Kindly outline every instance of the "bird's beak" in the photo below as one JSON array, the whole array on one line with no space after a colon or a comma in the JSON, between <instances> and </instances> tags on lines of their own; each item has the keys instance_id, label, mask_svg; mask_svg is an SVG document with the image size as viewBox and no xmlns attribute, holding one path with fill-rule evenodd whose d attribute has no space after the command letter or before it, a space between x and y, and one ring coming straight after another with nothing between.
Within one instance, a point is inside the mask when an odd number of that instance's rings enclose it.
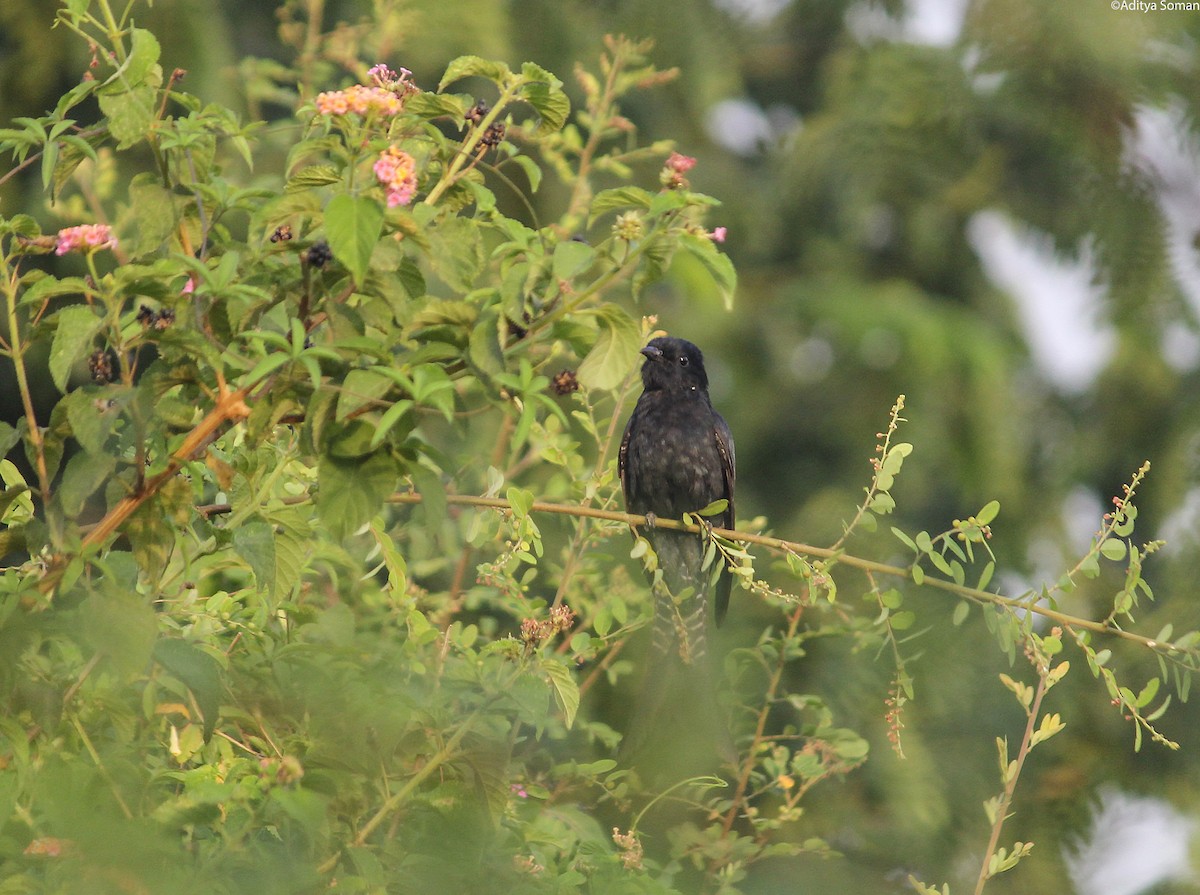
<instances>
[{"instance_id":1,"label":"bird's beak","mask_svg":"<svg viewBox=\"0 0 1200 895\"><path fill-rule=\"evenodd\" d=\"M656 346L647 346L641 350L640 353L650 360L660 360L663 356L663 351Z\"/></svg>"}]
</instances>

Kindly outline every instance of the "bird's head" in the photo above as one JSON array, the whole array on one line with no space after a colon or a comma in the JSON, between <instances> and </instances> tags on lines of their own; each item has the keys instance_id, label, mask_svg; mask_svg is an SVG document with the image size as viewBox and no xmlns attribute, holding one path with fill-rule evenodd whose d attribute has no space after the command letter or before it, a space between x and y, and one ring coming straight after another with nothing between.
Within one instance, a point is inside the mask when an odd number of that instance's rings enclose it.
<instances>
[{"instance_id":1,"label":"bird's head","mask_svg":"<svg viewBox=\"0 0 1200 895\"><path fill-rule=\"evenodd\" d=\"M648 391L663 390L675 390L684 391L693 390L706 391L708 382L704 366L702 353L697 346L686 340L670 337L659 337L652 340L640 351L646 358L641 371L644 389Z\"/></svg>"}]
</instances>

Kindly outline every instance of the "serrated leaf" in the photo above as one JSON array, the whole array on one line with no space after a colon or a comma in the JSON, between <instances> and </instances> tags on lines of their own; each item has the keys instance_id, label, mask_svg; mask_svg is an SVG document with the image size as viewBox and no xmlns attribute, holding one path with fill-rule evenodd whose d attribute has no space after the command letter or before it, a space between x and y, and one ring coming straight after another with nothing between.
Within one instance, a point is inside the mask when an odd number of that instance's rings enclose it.
<instances>
[{"instance_id":1,"label":"serrated leaf","mask_svg":"<svg viewBox=\"0 0 1200 895\"><path fill-rule=\"evenodd\" d=\"M551 686L556 700L564 715L564 722L567 728L571 728L580 704L580 695L578 685L572 676L569 668L557 661L547 660L542 663L542 669Z\"/></svg>"},{"instance_id":2,"label":"serrated leaf","mask_svg":"<svg viewBox=\"0 0 1200 895\"><path fill-rule=\"evenodd\" d=\"M480 229L472 220L453 218L428 231L430 246L429 260L438 276L457 292L466 293L471 290L483 263Z\"/></svg>"},{"instance_id":3,"label":"serrated leaf","mask_svg":"<svg viewBox=\"0 0 1200 895\"><path fill-rule=\"evenodd\" d=\"M700 262L710 275L726 310L732 310L737 284L737 275L735 267L727 255L719 251L712 240L703 236L686 233L681 238L681 246Z\"/></svg>"},{"instance_id":4,"label":"serrated leaf","mask_svg":"<svg viewBox=\"0 0 1200 895\"><path fill-rule=\"evenodd\" d=\"M331 199L326 208L324 222L327 239L334 256L352 275L356 283L360 284L365 281L372 253L381 236L384 218L384 207L376 200L366 196L357 197L342 193Z\"/></svg>"},{"instance_id":5,"label":"serrated leaf","mask_svg":"<svg viewBox=\"0 0 1200 895\"><path fill-rule=\"evenodd\" d=\"M316 504L318 515L336 541L341 540L361 528L377 513L394 489L399 476L399 470L395 460L385 451L378 451L365 457L343 460L323 455L318 466L318 489ZM367 426L368 443L374 428Z\"/></svg>"},{"instance_id":6,"label":"serrated leaf","mask_svg":"<svg viewBox=\"0 0 1200 895\"><path fill-rule=\"evenodd\" d=\"M350 371L343 381L338 400L335 417L336 421L341 421L359 409L378 400L392 387L393 381L390 377L371 369L356 369Z\"/></svg>"},{"instance_id":7,"label":"serrated leaf","mask_svg":"<svg viewBox=\"0 0 1200 895\"><path fill-rule=\"evenodd\" d=\"M552 271L555 278L562 280L569 281L592 265L594 261L596 252L592 246L586 243L573 240L559 242L555 247L552 258Z\"/></svg>"},{"instance_id":8,"label":"serrated leaf","mask_svg":"<svg viewBox=\"0 0 1200 895\"><path fill-rule=\"evenodd\" d=\"M101 110L107 118L110 133L117 141L117 150L125 149L139 142L148 135L155 122L157 90L150 86L142 86L128 91L112 94L101 94L98 98Z\"/></svg>"},{"instance_id":9,"label":"serrated leaf","mask_svg":"<svg viewBox=\"0 0 1200 895\"><path fill-rule=\"evenodd\" d=\"M232 538L232 547L249 564L259 590L269 597L274 595L276 572L275 533L272 525L260 517L253 517L234 527Z\"/></svg>"},{"instance_id":10,"label":"serrated leaf","mask_svg":"<svg viewBox=\"0 0 1200 895\"><path fill-rule=\"evenodd\" d=\"M501 86L511 77L511 71L504 63L487 60L481 57L473 55L465 55L452 60L447 67L438 87L438 93L442 92L448 85L456 81L467 77L476 76L488 79Z\"/></svg>"},{"instance_id":11,"label":"serrated leaf","mask_svg":"<svg viewBox=\"0 0 1200 895\"><path fill-rule=\"evenodd\" d=\"M631 208L648 209L654 197L653 193L638 187L619 187L600 191L593 199L590 208L589 224L602 215L610 211L627 209Z\"/></svg>"},{"instance_id":12,"label":"serrated leaf","mask_svg":"<svg viewBox=\"0 0 1200 895\"><path fill-rule=\"evenodd\" d=\"M405 112L428 120L439 117L449 117L457 123L462 121L467 110L467 103L462 96L450 94L444 94L422 91L408 97L405 101L404 108Z\"/></svg>"},{"instance_id":13,"label":"serrated leaf","mask_svg":"<svg viewBox=\"0 0 1200 895\"><path fill-rule=\"evenodd\" d=\"M73 365L87 349L91 347L92 340L102 325L102 321L91 308L83 305L75 305L65 308L56 315L57 326L52 343L49 359L49 369L54 383L61 392L66 392Z\"/></svg>"},{"instance_id":14,"label":"serrated leaf","mask_svg":"<svg viewBox=\"0 0 1200 895\"><path fill-rule=\"evenodd\" d=\"M285 190L289 192L306 190L342 182L342 176L339 170L331 165L311 165L301 169L287 179Z\"/></svg>"},{"instance_id":15,"label":"serrated leaf","mask_svg":"<svg viewBox=\"0 0 1200 895\"><path fill-rule=\"evenodd\" d=\"M129 185L130 206L137 209L137 225L134 240L121 243L129 250L131 257L137 258L158 251L174 233L177 217L174 199L170 191L165 188L151 175L138 174Z\"/></svg>"},{"instance_id":16,"label":"serrated leaf","mask_svg":"<svg viewBox=\"0 0 1200 895\"><path fill-rule=\"evenodd\" d=\"M614 305L607 305L595 315L600 331L596 342L577 370L578 380L589 389L614 389L621 383L635 363L640 349L642 337L638 326L625 311Z\"/></svg>"},{"instance_id":17,"label":"serrated leaf","mask_svg":"<svg viewBox=\"0 0 1200 895\"><path fill-rule=\"evenodd\" d=\"M498 313L493 309L488 309L482 313L479 319L472 328L469 339L468 356L471 363L477 370L489 376L495 375L504 371L504 357L499 330L500 322Z\"/></svg>"},{"instance_id":18,"label":"serrated leaf","mask_svg":"<svg viewBox=\"0 0 1200 895\"><path fill-rule=\"evenodd\" d=\"M550 76L549 80L530 81L522 86L519 91L520 96L536 110L540 119L536 132L539 135L547 135L561 130L570 114L570 101L562 89L562 82ZM538 68L530 63L526 63L523 74L531 68Z\"/></svg>"},{"instance_id":19,"label":"serrated leaf","mask_svg":"<svg viewBox=\"0 0 1200 895\"><path fill-rule=\"evenodd\" d=\"M151 74L160 57L161 50L159 42L152 32L142 28L132 28L131 33L130 49L122 65L104 82L99 91L102 96L107 92L124 92L142 85ZM150 86L158 86L157 81Z\"/></svg>"}]
</instances>

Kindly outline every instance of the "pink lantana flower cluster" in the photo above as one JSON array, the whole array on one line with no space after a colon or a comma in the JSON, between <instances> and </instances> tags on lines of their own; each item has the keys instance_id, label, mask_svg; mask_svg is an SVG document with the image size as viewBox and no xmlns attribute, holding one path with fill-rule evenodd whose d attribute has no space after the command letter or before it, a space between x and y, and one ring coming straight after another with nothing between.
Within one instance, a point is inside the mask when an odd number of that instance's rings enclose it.
<instances>
[{"instance_id":1,"label":"pink lantana flower cluster","mask_svg":"<svg viewBox=\"0 0 1200 895\"><path fill-rule=\"evenodd\" d=\"M399 113L404 105L401 97L382 87L369 87L361 85L353 85L345 90L323 92L316 97L315 105L318 112L323 115L337 116L352 113L362 116L375 112L388 116L393 116Z\"/></svg>"},{"instance_id":2,"label":"pink lantana flower cluster","mask_svg":"<svg viewBox=\"0 0 1200 895\"><path fill-rule=\"evenodd\" d=\"M102 249L111 249L116 247L117 241L110 226L105 224L88 224L65 228L59 231L56 238L55 253L60 256L74 250L92 251Z\"/></svg>"},{"instance_id":3,"label":"pink lantana flower cluster","mask_svg":"<svg viewBox=\"0 0 1200 895\"><path fill-rule=\"evenodd\" d=\"M417 92L418 88L410 81L412 72L406 68L401 68L399 73L392 70L384 63L379 63L368 70L368 74L376 85L399 93L406 94Z\"/></svg>"},{"instance_id":4,"label":"pink lantana flower cluster","mask_svg":"<svg viewBox=\"0 0 1200 895\"><path fill-rule=\"evenodd\" d=\"M373 167L374 174L387 191L387 206L392 207L411 204L417 188L416 163L412 156L395 146L391 146L382 152Z\"/></svg>"},{"instance_id":5,"label":"pink lantana flower cluster","mask_svg":"<svg viewBox=\"0 0 1200 895\"><path fill-rule=\"evenodd\" d=\"M402 109L407 96L419 90L409 79L412 73L403 67L398 74L381 62L370 69L369 74L373 83L369 85L357 84L343 90L322 92L316 97L315 104L317 112L323 115L338 116L352 113L361 116L376 113L389 117L398 114Z\"/></svg>"},{"instance_id":6,"label":"pink lantana flower cluster","mask_svg":"<svg viewBox=\"0 0 1200 895\"><path fill-rule=\"evenodd\" d=\"M673 151L666 161L660 175L660 182L668 189L686 189L689 185L684 175L694 167L697 161L694 157L689 157L677 152Z\"/></svg>"}]
</instances>

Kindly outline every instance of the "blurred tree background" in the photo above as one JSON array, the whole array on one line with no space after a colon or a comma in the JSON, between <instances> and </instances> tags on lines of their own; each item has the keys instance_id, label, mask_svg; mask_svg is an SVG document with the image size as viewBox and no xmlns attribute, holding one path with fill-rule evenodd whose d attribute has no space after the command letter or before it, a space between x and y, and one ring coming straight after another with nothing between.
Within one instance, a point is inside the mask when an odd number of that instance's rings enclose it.
<instances>
[{"instance_id":1,"label":"blurred tree background","mask_svg":"<svg viewBox=\"0 0 1200 895\"><path fill-rule=\"evenodd\" d=\"M410 0L390 10L374 40L384 62L413 69L417 83L434 84L448 60L463 53L541 65L562 76L571 95L574 63L594 59L607 32L655 39L655 64L680 69L677 79L624 109L647 140L668 138L699 160L691 181L724 204L709 220L728 228L725 248L739 267L740 289L732 314L684 262L642 297L641 310L705 349L716 403L738 437L739 517L765 516L778 535L814 544L833 543L870 474L871 450L896 394L907 395L905 438L916 445L896 494L899 526L939 532L995 497L1002 504L993 542L1003 592L1015 595L1054 580L1081 553L1121 485L1146 458L1154 465L1140 501L1140 535L1169 541L1146 570L1158 602L1141 610L1140 630L1200 625L1194 582L1200 569L1200 325L1200 11L1114 10L1106 0L1055 3L1030 0L674 0ZM884 704L890 667L833 639L811 649L797 686L828 699L840 721L873 741L867 765L806 801L810 821L845 857L781 862L752 892L905 891L907 873L945 877L978 859L989 825L979 805L996 790L995 737L1017 738L1025 720L995 676L1009 668L976 613L958 628L948 622L955 602L936 592L917 592L921 619L939 622L914 645L915 702L907 708L903 759L889 748ZM1038 845L1013 879L998 877L988 891L1133 895L1194 891L1200 794L1200 714L1177 703L1160 724L1184 749L1132 748L1132 731L1083 674L1052 695L1068 729L1034 755L1018 790L1011 833ZM278 34L293 18L269 0L160 0L137 17L163 41L163 63L187 69L187 91L256 114L286 117L268 60L290 58ZM51 0L6 0L0 7L0 120L44 113L88 64L77 43L49 27L56 5ZM35 171L0 188L0 210L42 215L40 183ZM753 638L763 623L750 600L734 604L723 636L726 648ZM360 21L371 2L326 2L325 23ZM1116 584L1103 579L1070 596L1087 615ZM885 558L900 547L883 531L863 554ZM555 206L563 201L550 182L533 201ZM1128 662L1153 674L1151 657L1130 653ZM5 418L16 416L15 395L5 393Z\"/></svg>"}]
</instances>

